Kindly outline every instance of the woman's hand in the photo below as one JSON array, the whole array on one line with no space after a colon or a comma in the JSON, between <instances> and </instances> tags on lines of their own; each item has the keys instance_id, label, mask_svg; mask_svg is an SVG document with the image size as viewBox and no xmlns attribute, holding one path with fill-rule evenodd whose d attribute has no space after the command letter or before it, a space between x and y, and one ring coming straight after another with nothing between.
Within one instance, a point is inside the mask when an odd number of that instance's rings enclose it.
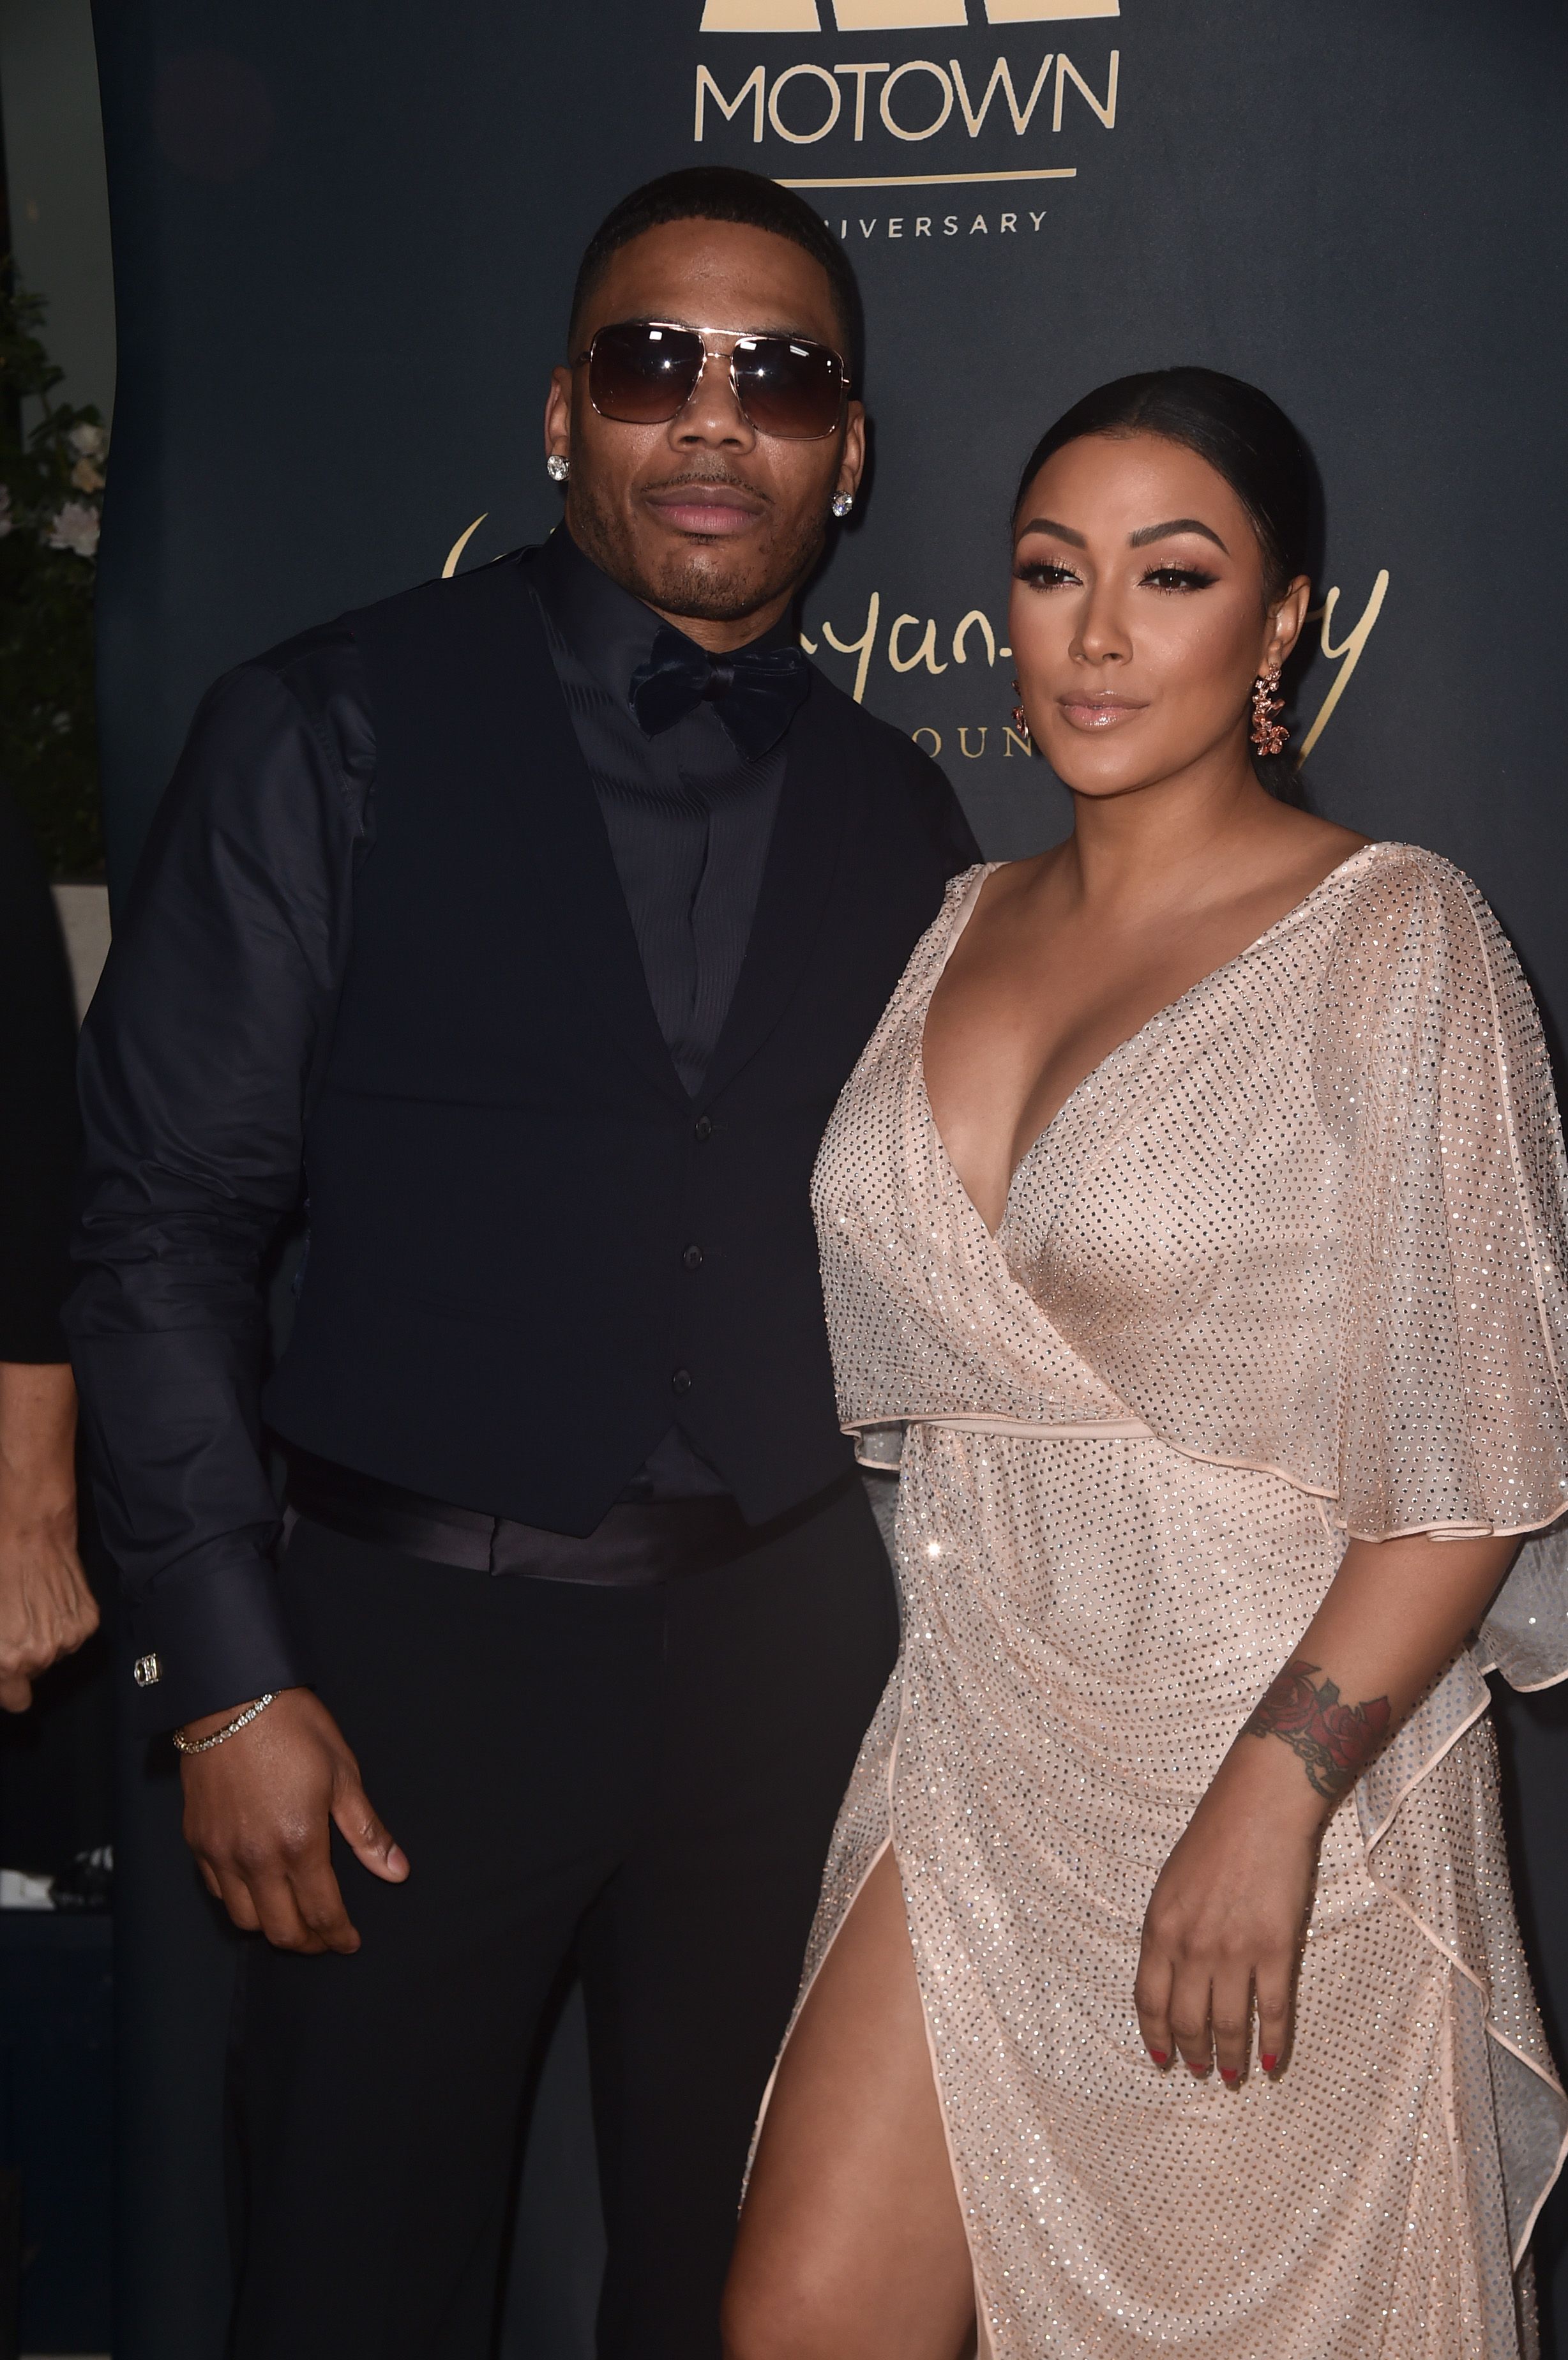
<instances>
[{"instance_id":1,"label":"woman's hand","mask_svg":"<svg viewBox=\"0 0 1568 2360\"><path fill-rule=\"evenodd\" d=\"M1291 2048L1296 1979L1323 1827L1408 1712L1446 1666L1483 1615L1519 1546L1517 1535L1439 1540L1418 1533L1378 1542L1351 1539L1323 1602L1291 1657L1258 1700L1162 1871L1147 1911L1134 1994L1144 2041L1160 2067L1179 2054L1200 2077L1216 2064L1226 2083L1238 2084L1249 2062L1252 2008L1258 2008L1259 2063L1269 2073L1283 2070Z\"/></svg>"},{"instance_id":2,"label":"woman's hand","mask_svg":"<svg viewBox=\"0 0 1568 2360\"><path fill-rule=\"evenodd\" d=\"M1145 1919L1135 1996L1143 2038L1157 2066L1179 2054L1194 2075L1206 2076L1214 2064L1231 2087L1243 2079L1250 2060L1252 2012L1256 2001L1260 2063L1269 2073L1282 2070L1290 2049L1297 1964L1311 1905L1321 1830L1331 1806L1312 1789L1296 1756L1282 1744L1256 1743L1244 1735L1227 1756L1159 1877Z\"/></svg>"}]
</instances>

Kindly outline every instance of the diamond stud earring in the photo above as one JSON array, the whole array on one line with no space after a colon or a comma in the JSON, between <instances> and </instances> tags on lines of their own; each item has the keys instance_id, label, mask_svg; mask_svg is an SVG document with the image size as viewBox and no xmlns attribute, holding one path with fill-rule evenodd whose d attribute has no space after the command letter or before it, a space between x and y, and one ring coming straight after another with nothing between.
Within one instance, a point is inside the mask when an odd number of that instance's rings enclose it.
<instances>
[{"instance_id":1,"label":"diamond stud earring","mask_svg":"<svg viewBox=\"0 0 1568 2360\"><path fill-rule=\"evenodd\" d=\"M837 519L842 519L849 514L854 505L854 495L844 491L839 491L833 495L831 503L832 513Z\"/></svg>"},{"instance_id":2,"label":"diamond stud earring","mask_svg":"<svg viewBox=\"0 0 1568 2360\"><path fill-rule=\"evenodd\" d=\"M567 480L570 473L570 462L563 456L552 453L546 460L547 474L553 483L561 484Z\"/></svg>"}]
</instances>

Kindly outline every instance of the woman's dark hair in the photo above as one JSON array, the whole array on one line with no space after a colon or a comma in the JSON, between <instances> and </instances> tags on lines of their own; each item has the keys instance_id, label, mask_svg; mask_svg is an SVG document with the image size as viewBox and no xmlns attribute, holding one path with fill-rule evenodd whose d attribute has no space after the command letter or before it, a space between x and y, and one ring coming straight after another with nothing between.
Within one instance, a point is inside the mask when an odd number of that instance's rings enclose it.
<instances>
[{"instance_id":1,"label":"woman's dark hair","mask_svg":"<svg viewBox=\"0 0 1568 2360\"><path fill-rule=\"evenodd\" d=\"M699 166L676 169L636 189L617 202L595 231L583 256L572 300L568 338L573 350L583 310L616 250L653 227L693 218L737 224L768 231L795 243L819 263L827 277L853 380L857 388L863 364L862 312L857 284L848 258L816 211L794 191L768 178L736 167Z\"/></svg>"},{"instance_id":2,"label":"woman's dark hair","mask_svg":"<svg viewBox=\"0 0 1568 2360\"><path fill-rule=\"evenodd\" d=\"M1084 436L1151 433L1190 449L1214 467L1234 491L1248 516L1263 557L1265 598L1272 602L1297 575L1315 573L1321 515L1320 484L1311 454L1289 418L1267 394L1246 381L1201 366L1178 366L1122 377L1094 389L1061 416L1036 446L1024 467L1012 515L1015 527L1028 490L1041 468L1057 451ZM1305 802L1298 772L1289 755L1264 757L1253 753L1253 764L1262 783L1279 799L1297 805Z\"/></svg>"},{"instance_id":3,"label":"woman's dark hair","mask_svg":"<svg viewBox=\"0 0 1568 2360\"><path fill-rule=\"evenodd\" d=\"M1045 463L1061 448L1087 435L1155 434L1195 452L1225 479L1247 510L1263 555L1266 597L1276 598L1295 575L1313 571L1318 506L1317 475L1305 444L1287 416L1265 392L1243 380L1200 366L1177 366L1123 377L1095 388L1064 413L1037 444L1024 469L1013 513L1015 525L1027 490Z\"/></svg>"}]
</instances>

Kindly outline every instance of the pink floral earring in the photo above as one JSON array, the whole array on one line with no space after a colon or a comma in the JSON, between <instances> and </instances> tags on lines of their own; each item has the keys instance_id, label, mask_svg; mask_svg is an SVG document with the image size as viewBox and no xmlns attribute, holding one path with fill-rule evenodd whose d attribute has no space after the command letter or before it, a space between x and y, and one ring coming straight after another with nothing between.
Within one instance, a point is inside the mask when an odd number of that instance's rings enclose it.
<instances>
[{"instance_id":1,"label":"pink floral earring","mask_svg":"<svg viewBox=\"0 0 1568 2360\"><path fill-rule=\"evenodd\" d=\"M1025 709L1020 702L1012 708L1012 724L1016 734L1023 739L1027 746L1032 747L1029 727ZM1011 683L1016 694L1021 695L1020 684L1016 676Z\"/></svg>"},{"instance_id":2,"label":"pink floral earring","mask_svg":"<svg viewBox=\"0 0 1568 2360\"><path fill-rule=\"evenodd\" d=\"M1251 740L1260 756L1271 757L1280 753L1289 741L1290 731L1279 719L1284 702L1279 693L1280 670L1275 667L1257 676L1252 693Z\"/></svg>"}]
</instances>

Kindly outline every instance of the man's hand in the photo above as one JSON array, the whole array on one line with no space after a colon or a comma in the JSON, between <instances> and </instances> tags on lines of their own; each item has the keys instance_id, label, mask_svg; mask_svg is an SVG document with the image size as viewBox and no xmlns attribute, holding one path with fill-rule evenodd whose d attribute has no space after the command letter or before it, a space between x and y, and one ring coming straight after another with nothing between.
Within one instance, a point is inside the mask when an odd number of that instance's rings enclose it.
<instances>
[{"instance_id":1,"label":"man's hand","mask_svg":"<svg viewBox=\"0 0 1568 2360\"><path fill-rule=\"evenodd\" d=\"M332 1716L310 1690L298 1688L282 1692L255 1721L205 1754L181 1756L185 1835L208 1888L244 1930L261 1930L275 1946L304 1953L357 1951L361 1938L350 1921L330 1858L329 1830L334 1823L364 1866L387 1882L401 1882L409 1874L408 1859L377 1818L362 1786L357 1763ZM233 1720L248 1699L187 1725L186 1735L200 1739Z\"/></svg>"},{"instance_id":2,"label":"man's hand","mask_svg":"<svg viewBox=\"0 0 1568 2360\"><path fill-rule=\"evenodd\" d=\"M78 1557L74 1456L76 1394L69 1365L0 1362L0 1710L22 1713L31 1705L33 1681L58 1658L79 1648L96 1628L100 1615Z\"/></svg>"}]
</instances>

